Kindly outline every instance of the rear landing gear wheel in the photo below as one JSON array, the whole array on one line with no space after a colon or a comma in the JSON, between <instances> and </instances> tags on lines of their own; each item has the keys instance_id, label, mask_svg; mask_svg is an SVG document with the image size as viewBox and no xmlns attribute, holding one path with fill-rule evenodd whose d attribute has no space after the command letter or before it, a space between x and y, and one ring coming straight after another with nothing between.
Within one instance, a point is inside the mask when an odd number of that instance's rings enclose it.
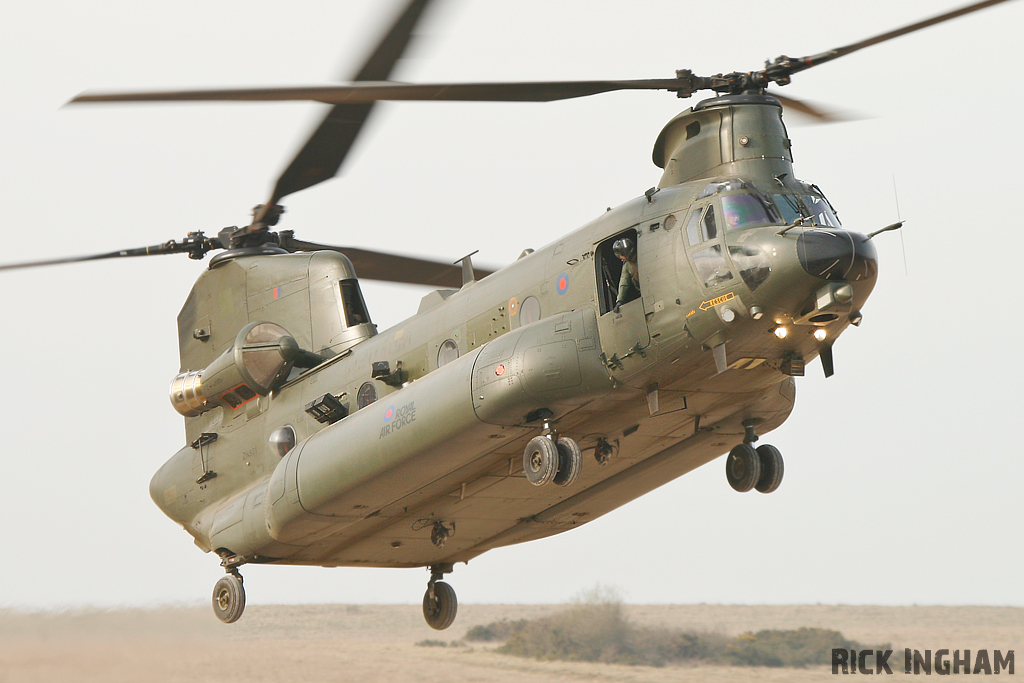
<instances>
[{"instance_id":1,"label":"rear landing gear wheel","mask_svg":"<svg viewBox=\"0 0 1024 683\"><path fill-rule=\"evenodd\" d=\"M236 573L231 573L221 578L216 584L213 592L212 603L215 614L223 623L233 623L241 617L245 607L245 593L241 576Z\"/></svg>"},{"instance_id":2,"label":"rear landing gear wheel","mask_svg":"<svg viewBox=\"0 0 1024 683\"><path fill-rule=\"evenodd\" d=\"M727 457L726 466L727 479L734 490L741 492L750 491L759 481L761 474L761 461L757 451L749 443L741 443L732 449Z\"/></svg>"},{"instance_id":3,"label":"rear landing gear wheel","mask_svg":"<svg viewBox=\"0 0 1024 683\"><path fill-rule=\"evenodd\" d=\"M558 438L557 447L559 458L559 465L553 481L557 486L568 486L574 483L579 477L582 467L582 452L577 442L569 438Z\"/></svg>"},{"instance_id":4,"label":"rear landing gear wheel","mask_svg":"<svg viewBox=\"0 0 1024 683\"><path fill-rule=\"evenodd\" d=\"M423 615L428 625L435 630L443 630L451 626L456 617L458 604L454 589L448 583L437 581L428 587L423 599Z\"/></svg>"},{"instance_id":5,"label":"rear landing gear wheel","mask_svg":"<svg viewBox=\"0 0 1024 683\"><path fill-rule=\"evenodd\" d=\"M770 493L776 490L781 483L784 472L784 463L781 453L776 447L766 444L755 448L759 457L761 473L755 486L756 490L762 493Z\"/></svg>"},{"instance_id":6,"label":"rear landing gear wheel","mask_svg":"<svg viewBox=\"0 0 1024 683\"><path fill-rule=\"evenodd\" d=\"M541 486L555 479L559 469L560 459L559 450L554 441L545 436L537 436L529 441L524 451L523 462L524 473L528 481L535 486Z\"/></svg>"}]
</instances>

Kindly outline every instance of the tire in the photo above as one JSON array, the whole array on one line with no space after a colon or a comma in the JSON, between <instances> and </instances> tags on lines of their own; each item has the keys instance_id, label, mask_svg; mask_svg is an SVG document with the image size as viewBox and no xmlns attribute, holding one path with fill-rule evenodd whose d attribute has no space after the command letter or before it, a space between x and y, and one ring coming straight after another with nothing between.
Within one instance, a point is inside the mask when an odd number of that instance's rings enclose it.
<instances>
[{"instance_id":1,"label":"tire","mask_svg":"<svg viewBox=\"0 0 1024 683\"><path fill-rule=\"evenodd\" d=\"M732 449L727 457L726 464L726 471L728 482L736 492L747 492L754 488L760 478L761 472L761 461L756 450L750 444L742 443Z\"/></svg>"},{"instance_id":2,"label":"tire","mask_svg":"<svg viewBox=\"0 0 1024 683\"><path fill-rule=\"evenodd\" d=\"M553 479L554 484L561 486L569 486L577 480L581 472L582 466L582 452L577 442L569 438L559 438L557 444L559 456L559 463L557 471Z\"/></svg>"},{"instance_id":3,"label":"tire","mask_svg":"<svg viewBox=\"0 0 1024 683\"><path fill-rule=\"evenodd\" d=\"M774 446L765 444L755 449L760 459L761 473L755 486L756 490L762 493L770 493L776 490L781 483L784 473L784 462L780 451Z\"/></svg>"},{"instance_id":4,"label":"tire","mask_svg":"<svg viewBox=\"0 0 1024 683\"><path fill-rule=\"evenodd\" d=\"M215 615L224 623L233 623L241 617L245 607L245 593L241 578L233 574L227 574L216 583L213 593L212 602Z\"/></svg>"},{"instance_id":5,"label":"tire","mask_svg":"<svg viewBox=\"0 0 1024 683\"><path fill-rule=\"evenodd\" d=\"M432 599L429 587L423 598L423 614L427 624L435 630L444 630L451 626L456 617L458 605L457 599L454 589L445 582L437 581L434 585L434 595Z\"/></svg>"},{"instance_id":6,"label":"tire","mask_svg":"<svg viewBox=\"0 0 1024 683\"><path fill-rule=\"evenodd\" d=\"M553 441L545 436L537 436L530 440L524 451L523 462L524 473L528 481L535 486L541 486L552 481L557 474L560 460L558 449Z\"/></svg>"}]
</instances>

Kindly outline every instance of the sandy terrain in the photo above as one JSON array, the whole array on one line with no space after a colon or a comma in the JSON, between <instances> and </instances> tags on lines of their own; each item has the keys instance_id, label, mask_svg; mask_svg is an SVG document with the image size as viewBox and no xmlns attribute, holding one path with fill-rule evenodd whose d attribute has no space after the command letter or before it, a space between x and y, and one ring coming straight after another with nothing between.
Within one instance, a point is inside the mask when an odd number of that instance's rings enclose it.
<instances>
[{"instance_id":1,"label":"sandy terrain","mask_svg":"<svg viewBox=\"0 0 1024 683\"><path fill-rule=\"evenodd\" d=\"M415 644L426 639L451 641L460 639L469 627L502 619L532 618L557 611L559 606L462 605L455 625L446 632L434 632L423 623L419 606L250 606L238 624L220 625L208 607L53 613L0 612L0 683L98 682L119 683L300 681L423 682L482 681L525 683L563 681L640 682L811 681L836 680L827 669L781 669L698 666L661 668L536 661L492 653L486 646L426 647ZM973 607L765 606L680 605L676 606L628 606L628 613L635 622L735 634L765 628L825 627L865 643L892 642L896 647L1020 649L1024 642L1024 608Z\"/></svg>"}]
</instances>

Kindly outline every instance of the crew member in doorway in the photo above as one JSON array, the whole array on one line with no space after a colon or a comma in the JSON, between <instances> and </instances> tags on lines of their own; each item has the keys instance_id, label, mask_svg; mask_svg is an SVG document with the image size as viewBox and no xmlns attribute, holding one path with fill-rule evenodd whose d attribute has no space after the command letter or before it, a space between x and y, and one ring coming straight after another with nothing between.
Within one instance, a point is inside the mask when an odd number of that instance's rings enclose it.
<instances>
[{"instance_id":1,"label":"crew member in doorway","mask_svg":"<svg viewBox=\"0 0 1024 683\"><path fill-rule=\"evenodd\" d=\"M623 262L616 301L614 309L617 313L620 306L639 297L640 293L640 284L636 259L636 251L634 241L628 238L620 238L613 243L613 253Z\"/></svg>"}]
</instances>

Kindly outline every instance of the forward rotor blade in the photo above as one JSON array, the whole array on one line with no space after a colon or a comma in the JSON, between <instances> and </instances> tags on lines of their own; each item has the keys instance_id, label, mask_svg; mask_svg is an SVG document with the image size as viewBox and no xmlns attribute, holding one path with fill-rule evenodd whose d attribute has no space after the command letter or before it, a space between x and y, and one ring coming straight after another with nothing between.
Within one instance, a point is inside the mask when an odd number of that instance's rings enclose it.
<instances>
[{"instance_id":1,"label":"forward rotor blade","mask_svg":"<svg viewBox=\"0 0 1024 683\"><path fill-rule=\"evenodd\" d=\"M414 84L384 81L378 82L351 83L342 85L230 89L190 91L171 91L136 93L85 93L73 99L72 103L186 101L315 101L332 104L337 103L361 104L382 101L465 101L498 102L544 102L582 97L619 90L666 90L691 92L692 81L687 79L663 79L486 83L460 83Z\"/></svg>"},{"instance_id":2,"label":"forward rotor blade","mask_svg":"<svg viewBox=\"0 0 1024 683\"><path fill-rule=\"evenodd\" d=\"M320 244L301 240L290 239L282 242L283 248L306 252L327 250L341 253L348 257L360 279L366 279L458 289L462 287L462 274L461 265L455 265L414 257L363 249ZM474 268L475 277L478 281L494 272L490 269Z\"/></svg>"},{"instance_id":3,"label":"forward rotor blade","mask_svg":"<svg viewBox=\"0 0 1024 683\"><path fill-rule=\"evenodd\" d=\"M845 46L827 52L792 60L794 68L790 69L788 73L795 73L855 52L864 48L878 44L919 30L1005 2L1010 0L985 0L924 20Z\"/></svg>"},{"instance_id":4,"label":"forward rotor blade","mask_svg":"<svg viewBox=\"0 0 1024 683\"><path fill-rule=\"evenodd\" d=\"M285 196L332 178L336 175L372 111L373 103L343 103L332 108L277 180L272 196L255 218L254 223L260 223L266 212ZM430 0L410 0L354 76L354 81L374 81L387 80L410 42L415 28Z\"/></svg>"}]
</instances>

